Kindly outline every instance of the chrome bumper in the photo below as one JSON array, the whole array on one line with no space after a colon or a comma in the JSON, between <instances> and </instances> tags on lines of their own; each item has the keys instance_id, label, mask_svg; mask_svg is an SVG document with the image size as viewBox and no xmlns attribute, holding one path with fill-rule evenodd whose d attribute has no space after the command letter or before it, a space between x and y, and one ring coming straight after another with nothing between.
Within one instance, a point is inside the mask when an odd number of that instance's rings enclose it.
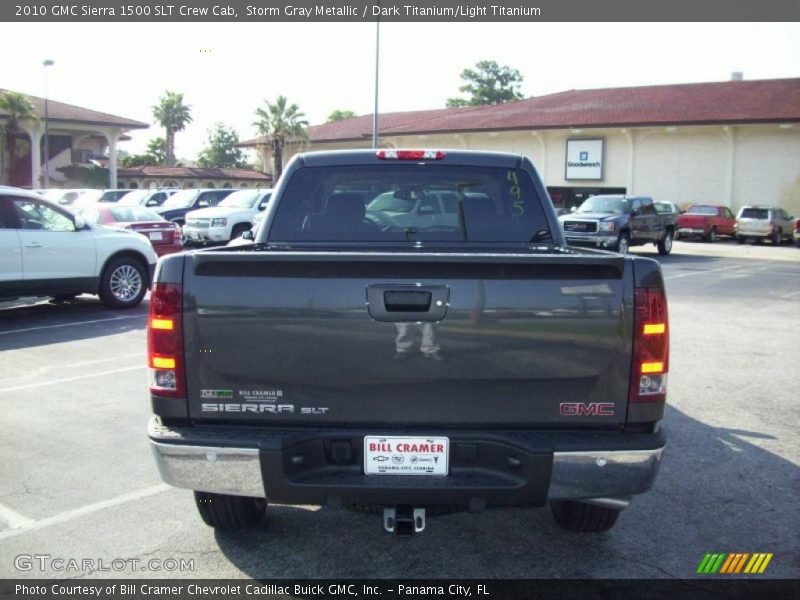
<instances>
[{"instance_id":1,"label":"chrome bumper","mask_svg":"<svg viewBox=\"0 0 800 600\"><path fill-rule=\"evenodd\" d=\"M645 492L651 487L657 474L664 447L650 450L555 452L547 497L551 500L584 500L591 503L620 508L625 506L630 496ZM160 474L165 482L175 487L208 492L255 497L265 497L259 450L255 448L239 448L189 445L159 442L151 438L151 445Z\"/></svg>"},{"instance_id":2,"label":"chrome bumper","mask_svg":"<svg viewBox=\"0 0 800 600\"><path fill-rule=\"evenodd\" d=\"M569 244L586 245L594 245L598 247L607 247L616 245L618 239L616 234L609 235L607 234L591 234L577 235L573 233L565 234L565 236L568 246Z\"/></svg>"}]
</instances>

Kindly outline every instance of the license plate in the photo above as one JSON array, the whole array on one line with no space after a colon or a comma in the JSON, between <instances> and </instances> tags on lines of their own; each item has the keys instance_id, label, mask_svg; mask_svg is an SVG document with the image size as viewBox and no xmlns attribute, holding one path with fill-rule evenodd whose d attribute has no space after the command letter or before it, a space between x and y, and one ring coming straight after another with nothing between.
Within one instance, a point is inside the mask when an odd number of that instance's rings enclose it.
<instances>
[{"instance_id":1,"label":"license plate","mask_svg":"<svg viewBox=\"0 0 800 600\"><path fill-rule=\"evenodd\" d=\"M149 239L152 241L162 241L163 237L162 232L151 232L147 235L149 235Z\"/></svg>"},{"instance_id":2,"label":"license plate","mask_svg":"<svg viewBox=\"0 0 800 600\"><path fill-rule=\"evenodd\" d=\"M194 232L188 232L187 235L189 239L198 240L200 239L200 235Z\"/></svg>"},{"instance_id":3,"label":"license plate","mask_svg":"<svg viewBox=\"0 0 800 600\"><path fill-rule=\"evenodd\" d=\"M364 472L368 475L436 475L443 476L448 474L449 466L449 439L445 437L430 437L364 436Z\"/></svg>"}]
</instances>

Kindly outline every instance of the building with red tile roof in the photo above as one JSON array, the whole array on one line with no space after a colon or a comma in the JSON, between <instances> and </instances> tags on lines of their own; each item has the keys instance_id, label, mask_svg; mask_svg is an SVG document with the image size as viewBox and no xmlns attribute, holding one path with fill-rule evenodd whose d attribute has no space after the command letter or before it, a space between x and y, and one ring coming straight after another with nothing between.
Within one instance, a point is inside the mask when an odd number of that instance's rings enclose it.
<instances>
[{"instance_id":1,"label":"building with red tile roof","mask_svg":"<svg viewBox=\"0 0 800 600\"><path fill-rule=\"evenodd\" d=\"M534 160L557 206L573 206L592 194L605 192L646 194L684 206L696 202L723 204L735 209L747 203L773 203L800 214L800 79L744 80L737 78L730 81L563 91L498 105L379 114L379 138L381 147L414 147L495 150L524 153ZM287 156L300 151L370 147L372 132L372 114L308 127L308 140L288 148ZM258 137L240 145L259 148L268 163L270 151ZM569 167L581 163L599 165L593 168Z\"/></svg>"},{"instance_id":2,"label":"building with red tile roof","mask_svg":"<svg viewBox=\"0 0 800 600\"><path fill-rule=\"evenodd\" d=\"M96 159L107 162L110 173L110 187L117 187L117 142L129 139L126 135L129 130L149 128L147 123L48 99L47 104L47 123L49 156L45 158L45 99L35 96L23 94L32 105L38 119L20 123L20 133L18 137L29 150L25 154L13 158L6 155L4 148L0 148L0 182L25 187L42 188L45 179L43 171L46 163L49 182L56 185L66 179L60 168L75 164L87 164ZM0 129L5 126L7 115L0 108ZM8 91L0 89L0 96Z\"/></svg>"},{"instance_id":3,"label":"building with red tile roof","mask_svg":"<svg viewBox=\"0 0 800 600\"><path fill-rule=\"evenodd\" d=\"M271 175L264 173L245 169L225 168L179 167L140 166L131 168L119 168L118 172L120 187L127 188L173 187L188 188L200 187L211 188L269 188L272 180Z\"/></svg>"}]
</instances>

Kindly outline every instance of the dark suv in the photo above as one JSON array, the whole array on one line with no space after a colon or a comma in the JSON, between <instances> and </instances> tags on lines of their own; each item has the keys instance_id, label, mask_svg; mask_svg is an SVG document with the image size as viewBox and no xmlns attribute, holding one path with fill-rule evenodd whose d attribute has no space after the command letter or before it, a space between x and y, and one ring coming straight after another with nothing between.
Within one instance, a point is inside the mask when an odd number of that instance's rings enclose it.
<instances>
[{"instance_id":1,"label":"dark suv","mask_svg":"<svg viewBox=\"0 0 800 600\"><path fill-rule=\"evenodd\" d=\"M598 248L614 250L622 254L627 253L629 247L651 243L656 245L660 254L670 254L676 226L677 213L660 213L656 211L652 198L643 196L599 195L586 199L577 210L559 218L568 244L575 245L593 246Z\"/></svg>"},{"instance_id":2,"label":"dark suv","mask_svg":"<svg viewBox=\"0 0 800 600\"><path fill-rule=\"evenodd\" d=\"M222 189L188 189L182 190L172 195L160 206L154 210L161 215L164 219L177 223L182 226L184 225L186 213L190 211L211 206L215 206L223 199L236 190L231 188L226 188Z\"/></svg>"}]
</instances>

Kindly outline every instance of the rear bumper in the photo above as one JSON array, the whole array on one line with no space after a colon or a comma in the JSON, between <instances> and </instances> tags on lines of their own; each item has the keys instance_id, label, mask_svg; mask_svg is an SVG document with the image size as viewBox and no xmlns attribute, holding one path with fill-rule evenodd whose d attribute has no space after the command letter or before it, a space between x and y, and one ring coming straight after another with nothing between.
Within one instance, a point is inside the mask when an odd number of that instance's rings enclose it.
<instances>
[{"instance_id":1,"label":"rear bumper","mask_svg":"<svg viewBox=\"0 0 800 600\"><path fill-rule=\"evenodd\" d=\"M666 439L663 432L649 433L521 431L438 431L451 439L450 474L446 476L364 476L361 450L364 433L351 430L252 430L239 427L204 427L166 428L154 417L147 428L157 465L164 482L176 487L224 494L263 497L276 504L411 504L415 505L458 504L468 506L475 500L490 506L543 506L550 500L610 501L646 492L655 481ZM332 452L332 443L351 447L351 454ZM429 432L404 432L413 435L433 435Z\"/></svg>"},{"instance_id":2,"label":"rear bumper","mask_svg":"<svg viewBox=\"0 0 800 600\"><path fill-rule=\"evenodd\" d=\"M683 236L687 236L700 235L704 236L708 234L708 230L704 228L694 227L678 227L678 233Z\"/></svg>"},{"instance_id":3,"label":"rear bumper","mask_svg":"<svg viewBox=\"0 0 800 600\"><path fill-rule=\"evenodd\" d=\"M766 238L770 237L773 233L772 228L756 228L758 229L750 228L743 228L739 227L736 231L737 235L742 237L755 238Z\"/></svg>"}]
</instances>

